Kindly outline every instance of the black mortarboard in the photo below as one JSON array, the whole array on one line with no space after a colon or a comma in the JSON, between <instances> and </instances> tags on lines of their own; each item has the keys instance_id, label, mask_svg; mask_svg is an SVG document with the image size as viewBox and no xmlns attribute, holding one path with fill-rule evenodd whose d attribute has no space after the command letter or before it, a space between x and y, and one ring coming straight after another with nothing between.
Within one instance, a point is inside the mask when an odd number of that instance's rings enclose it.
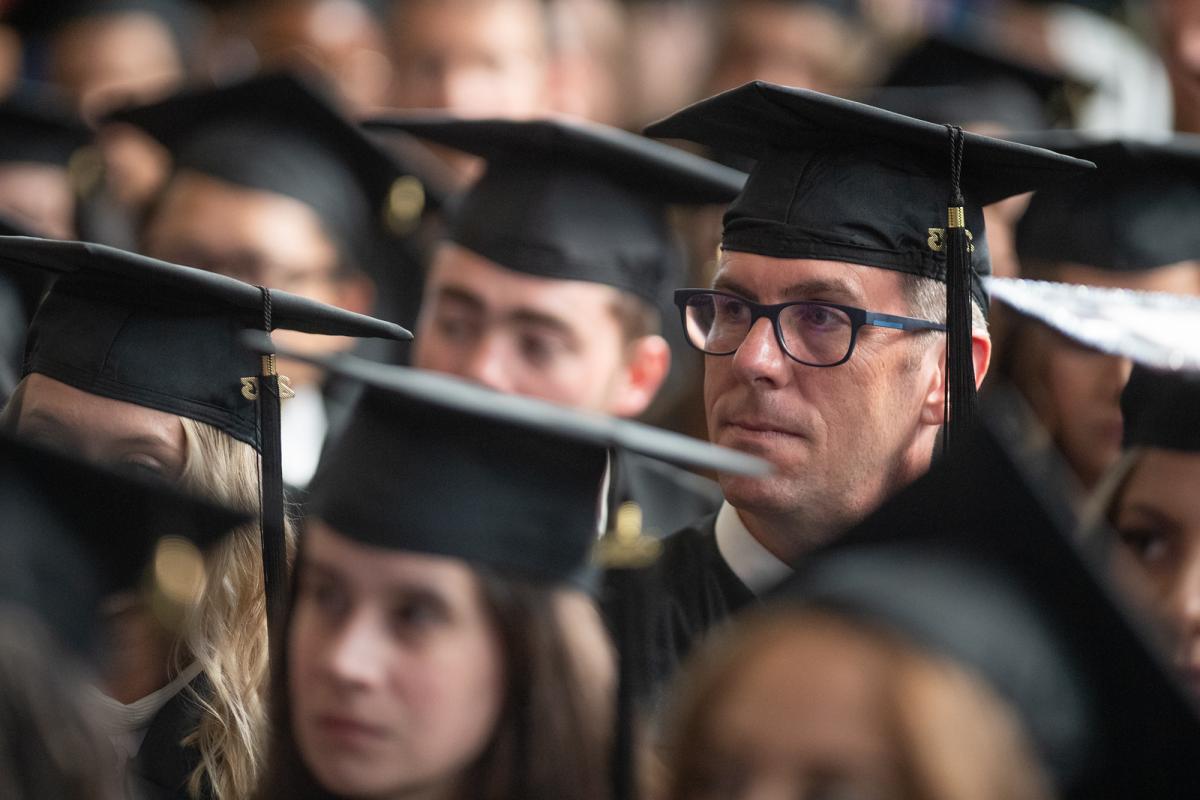
<instances>
[{"instance_id":1,"label":"black mortarboard","mask_svg":"<svg viewBox=\"0 0 1200 800\"><path fill-rule=\"evenodd\" d=\"M290 74L269 74L221 88L183 92L156 103L113 113L109 119L136 125L163 144L172 153L176 169L188 169L239 185L289 196L310 206L328 227L346 253L369 270L381 230L408 234L426 208L436 206L436 198L427 196L424 184L347 120L319 87Z\"/></svg>"},{"instance_id":2,"label":"black mortarboard","mask_svg":"<svg viewBox=\"0 0 1200 800\"><path fill-rule=\"evenodd\" d=\"M809 560L788 589L808 603L841 612L899 634L974 671L1013 707L1052 780L1057 795L1065 800L1142 797L1191 798L1200 780L1200 719L1166 667L1148 647L1116 595L1072 538L1076 525L1062 492L1063 468L1052 452L1029 450L1009 418L976 428L967 443L830 548Z\"/></svg>"},{"instance_id":3,"label":"black mortarboard","mask_svg":"<svg viewBox=\"0 0 1200 800\"><path fill-rule=\"evenodd\" d=\"M1035 95L1020 85L1006 82L998 82L978 87L965 85L927 86L890 86L872 91L864 99L868 103L893 112L939 124L956 124L972 130L985 126L998 126L1007 131L1022 131L1046 128L1045 115Z\"/></svg>"},{"instance_id":4,"label":"black mortarboard","mask_svg":"<svg viewBox=\"0 0 1200 800\"><path fill-rule=\"evenodd\" d=\"M954 39L934 35L917 44L898 59L883 82L887 88L872 96L870 101L887 109L941 124L967 125L986 122L997 123L1013 131L1040 130L1050 126L1053 107L1062 100L1065 79L1030 64L1023 63L985 42L961 37Z\"/></svg>"},{"instance_id":5,"label":"black mortarboard","mask_svg":"<svg viewBox=\"0 0 1200 800\"><path fill-rule=\"evenodd\" d=\"M406 339L412 336L399 326L279 291L256 287L225 276L163 262L101 245L4 236L0 241L0 263L5 271L33 270L59 275L29 327L24 371L40 373L85 391L205 422L258 449L263 455L262 484L264 556L268 564L268 603L273 613L282 606L286 575L283 557L283 503L279 445L279 399L288 387L275 374L274 358L260 358L241 347L237 334L244 330L285 329L332 335Z\"/></svg>"},{"instance_id":6,"label":"black mortarboard","mask_svg":"<svg viewBox=\"0 0 1200 800\"><path fill-rule=\"evenodd\" d=\"M1024 315L1046 325L1079 344L1104 354L1125 358L1150 367L1168 370L1200 370L1200 298L1161 292L1152 292L1045 281L992 277L985 281L994 298Z\"/></svg>"},{"instance_id":7,"label":"black mortarboard","mask_svg":"<svg viewBox=\"0 0 1200 800\"><path fill-rule=\"evenodd\" d=\"M2 436L0 446L0 602L20 604L32 610L71 648L83 656L92 652L97 626L96 614L103 596L137 586L157 541L165 536L180 537L200 548L208 547L227 531L247 521L243 515L183 494L165 485L118 474Z\"/></svg>"},{"instance_id":8,"label":"black mortarboard","mask_svg":"<svg viewBox=\"0 0 1200 800\"><path fill-rule=\"evenodd\" d=\"M407 115L369 121L368 127L378 130L397 130L487 159L486 173L469 189L451 222L448 236L453 242L507 268L544 277L598 282L634 293L657 305L682 274L681 256L667 220L666 207L671 204L728 203L743 186L745 174L640 136L599 124L561 118L520 121L494 119L468 120L445 115Z\"/></svg>"},{"instance_id":9,"label":"black mortarboard","mask_svg":"<svg viewBox=\"0 0 1200 800\"><path fill-rule=\"evenodd\" d=\"M1177 134L1166 140L1154 142L1096 137L1082 132L1052 131L1020 138L1024 140L1096 162L1098 170L1071 183L1048 187L1035 195L1016 229L1017 257L1045 262L1070 262L1112 271L1137 271L1200 259L1200 228L1194 223L1200 213L1200 136Z\"/></svg>"},{"instance_id":10,"label":"black mortarboard","mask_svg":"<svg viewBox=\"0 0 1200 800\"><path fill-rule=\"evenodd\" d=\"M1149 447L1195 453L1200 453L1200 372L1172 372L1135 366L1120 400L1124 422L1123 447Z\"/></svg>"},{"instance_id":11,"label":"black mortarboard","mask_svg":"<svg viewBox=\"0 0 1200 800\"><path fill-rule=\"evenodd\" d=\"M101 245L17 237L0 237L0 261L8 271L25 268L60 275L36 314L29 331L26 367L89 392L206 422L261 450L262 444L254 403L244 398L242 378L260 373L259 358L243 349L236 336L243 329L264 330L266 312L272 328L342 336L373 337L400 340L412 338L402 327L277 290L269 290L270 311L264 312L264 290L231 278L161 261Z\"/></svg>"},{"instance_id":12,"label":"black mortarboard","mask_svg":"<svg viewBox=\"0 0 1200 800\"><path fill-rule=\"evenodd\" d=\"M990 272L981 206L1062 180L1092 165L1072 158L915 119L821 93L755 81L695 104L647 128L648 135L689 140L754 158L757 162L742 192L725 214L722 248L781 258L823 259L895 270L948 283L947 399L952 410L946 442L968 425L976 402L971 343L971 296L986 311L988 302L980 277Z\"/></svg>"},{"instance_id":13,"label":"black mortarboard","mask_svg":"<svg viewBox=\"0 0 1200 800\"><path fill-rule=\"evenodd\" d=\"M527 397L502 394L450 376L363 360L354 356L308 357L280 350L368 387L345 432L331 445L312 483L308 511L350 538L376 546L450 556L544 580L564 581L584 567L596 538L608 448L619 447L678 464L745 474L763 474L770 466L758 458L631 421L578 411Z\"/></svg>"},{"instance_id":14,"label":"black mortarboard","mask_svg":"<svg viewBox=\"0 0 1200 800\"><path fill-rule=\"evenodd\" d=\"M92 133L66 102L46 89L26 84L0 103L0 162L32 162L49 164L66 168L70 166L73 156L92 141Z\"/></svg>"}]
</instances>

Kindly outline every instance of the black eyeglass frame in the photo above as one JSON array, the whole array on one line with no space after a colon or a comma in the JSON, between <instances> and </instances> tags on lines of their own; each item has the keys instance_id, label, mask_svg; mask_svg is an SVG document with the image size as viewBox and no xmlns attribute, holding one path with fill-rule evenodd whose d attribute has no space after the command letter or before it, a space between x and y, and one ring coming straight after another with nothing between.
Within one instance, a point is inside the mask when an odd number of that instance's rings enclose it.
<instances>
[{"instance_id":1,"label":"black eyeglass frame","mask_svg":"<svg viewBox=\"0 0 1200 800\"><path fill-rule=\"evenodd\" d=\"M686 340L691 347L707 355L728 356L737 352L745 338L733 349L726 351L707 350L695 344L688 333L687 311L688 303L693 297L704 295L715 295L733 298L751 309L751 320L746 332L746 336L761 317L770 319L780 350L795 362L814 367L834 367L846 363L851 357L854 351L859 330L867 325L911 332L931 331L946 332L946 324L915 318L869 311L860 308L822 301L792 301L770 305L761 304L731 293L708 289L675 289L674 302L679 309ZM784 309L794 306L817 306L836 309L846 314L851 321L851 334L846 354L837 362L826 364L813 363L799 358L790 352L785 343L779 320Z\"/></svg>"}]
</instances>

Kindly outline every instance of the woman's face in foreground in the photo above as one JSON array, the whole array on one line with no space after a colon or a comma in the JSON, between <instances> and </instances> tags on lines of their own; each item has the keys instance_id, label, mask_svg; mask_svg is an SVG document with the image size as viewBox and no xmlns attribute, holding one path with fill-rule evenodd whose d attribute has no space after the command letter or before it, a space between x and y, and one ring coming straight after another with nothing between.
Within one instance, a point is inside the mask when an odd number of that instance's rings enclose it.
<instances>
[{"instance_id":1,"label":"woman's face in foreground","mask_svg":"<svg viewBox=\"0 0 1200 800\"><path fill-rule=\"evenodd\" d=\"M695 745L700 748L695 762L701 766L686 796L689 800L779 800L851 798L882 800L900 797L899 756L887 735L881 688L888 666L883 652L832 628L803 635L783 635L757 648L756 656L717 690Z\"/></svg>"},{"instance_id":2,"label":"woman's face in foreground","mask_svg":"<svg viewBox=\"0 0 1200 800\"><path fill-rule=\"evenodd\" d=\"M1172 660L1193 695L1200 701L1200 454L1153 448L1146 450L1133 467L1112 509L1111 521L1119 536L1113 557L1113 567L1118 582L1137 602L1147 609L1168 639Z\"/></svg>"},{"instance_id":3,"label":"woman's face in foreground","mask_svg":"<svg viewBox=\"0 0 1200 800\"><path fill-rule=\"evenodd\" d=\"M1005 798L1048 800L1047 780L1015 715L975 673L872 628L822 612L777 613L743 626L740 637L709 651L708 672L693 667L691 691L674 735L674 800L1001 800Z\"/></svg>"},{"instance_id":4,"label":"woman's face in foreground","mask_svg":"<svg viewBox=\"0 0 1200 800\"><path fill-rule=\"evenodd\" d=\"M297 587L289 634L288 679L292 730L302 759L324 788L339 795L380 797L451 787L488 746L503 708L505 680L501 643L483 601L477 576L464 562L449 558L390 550L357 543L315 519L308 522L296 577Z\"/></svg>"}]
</instances>

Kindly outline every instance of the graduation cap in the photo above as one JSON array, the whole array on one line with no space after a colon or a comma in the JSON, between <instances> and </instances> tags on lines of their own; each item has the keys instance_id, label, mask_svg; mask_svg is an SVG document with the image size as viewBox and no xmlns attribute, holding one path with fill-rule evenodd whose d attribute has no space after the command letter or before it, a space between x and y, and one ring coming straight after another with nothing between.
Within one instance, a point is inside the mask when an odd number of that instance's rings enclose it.
<instances>
[{"instance_id":1,"label":"graduation cap","mask_svg":"<svg viewBox=\"0 0 1200 800\"><path fill-rule=\"evenodd\" d=\"M279 354L319 366L334 375L363 384L366 389L347 429L330 447L310 487L309 511L348 537L374 546L454 557L546 581L566 581L587 563L595 541L608 448L621 448L680 465L744 474L765 474L771 467L759 458L635 422L567 408L531 398L502 394L454 377L411 368L381 364L349 355L318 357L278 349ZM260 334L245 337L257 350L271 347Z\"/></svg>"},{"instance_id":2,"label":"graduation cap","mask_svg":"<svg viewBox=\"0 0 1200 800\"><path fill-rule=\"evenodd\" d=\"M1135 366L1120 399L1124 424L1123 447L1151 447L1200 454L1200 372L1172 372Z\"/></svg>"},{"instance_id":3,"label":"graduation cap","mask_svg":"<svg viewBox=\"0 0 1200 800\"><path fill-rule=\"evenodd\" d=\"M1024 435L1003 418L974 430L967 447L957 450L826 551L809 559L785 592L811 606L834 610L900 635L973 671L1014 709L1054 785L1055 795L1066 800L1140 797L1191 798L1200 780L1200 719L1165 665L1150 648L1113 590L1074 541L1075 522L1061 491L1064 468L1052 452L1035 452L1016 444Z\"/></svg>"},{"instance_id":4,"label":"graduation cap","mask_svg":"<svg viewBox=\"0 0 1200 800\"><path fill-rule=\"evenodd\" d=\"M1050 126L1053 107L1062 100L1065 78L1014 59L1011 55L984 41L970 38L933 36L918 43L898 59L883 82L885 87L870 96L870 102L893 111L940 124L968 125L988 122L999 124L1012 131L1040 130Z\"/></svg>"},{"instance_id":5,"label":"graduation cap","mask_svg":"<svg viewBox=\"0 0 1200 800\"><path fill-rule=\"evenodd\" d=\"M1024 315L1046 325L1079 344L1102 353L1130 359L1136 363L1164 370L1200 370L1200 298L1164 293L1044 281L990 277L984 282L994 298Z\"/></svg>"},{"instance_id":6,"label":"graduation cap","mask_svg":"<svg viewBox=\"0 0 1200 800\"><path fill-rule=\"evenodd\" d=\"M248 521L244 515L182 493L162 484L122 475L0 435L0 602L18 604L34 612L79 656L93 655L97 628L96 612L105 595L137 587L159 541L164 537L176 537L201 550L212 545L229 530Z\"/></svg>"},{"instance_id":7,"label":"graduation cap","mask_svg":"<svg viewBox=\"0 0 1200 800\"><path fill-rule=\"evenodd\" d=\"M277 290L254 286L224 276L155 260L102 245L0 236L0 269L6 272L40 272L58 276L31 323L26 343L25 372L37 372L90 393L205 422L252 446L262 454L262 503L264 550L269 612L277 620L285 599L286 567L283 549L283 500L280 451L279 402L291 392L286 377L278 377L273 356L261 358L242 348L237 337L241 331L283 329L322 334L405 340L412 336L402 327Z\"/></svg>"},{"instance_id":8,"label":"graduation cap","mask_svg":"<svg viewBox=\"0 0 1200 800\"><path fill-rule=\"evenodd\" d=\"M1098 170L1071 183L1048 187L1035 195L1016 229L1017 257L1048 262L1071 262L1110 271L1133 272L1200 259L1200 231L1194 222L1200 212L1200 136L1177 134L1158 142L1106 138L1075 131L1054 131L1020 136L1020 140L1096 162Z\"/></svg>"},{"instance_id":9,"label":"graduation cap","mask_svg":"<svg viewBox=\"0 0 1200 800\"><path fill-rule=\"evenodd\" d=\"M682 272L681 258L666 216L667 205L726 203L738 194L746 175L685 152L612 127L565 118L518 121L498 119L468 120L442 114L410 114L367 121L369 129L399 131L487 159L486 173L467 192L450 223L449 240L509 269L548 278L597 282L630 292L657 305Z\"/></svg>"},{"instance_id":10,"label":"graduation cap","mask_svg":"<svg viewBox=\"0 0 1200 800\"><path fill-rule=\"evenodd\" d=\"M66 101L44 87L38 87L28 83L22 85L0 104L0 162L34 162L69 168L76 153L92 143L92 133Z\"/></svg>"},{"instance_id":11,"label":"graduation cap","mask_svg":"<svg viewBox=\"0 0 1200 800\"><path fill-rule=\"evenodd\" d=\"M405 235L413 230L426 207L436 207L439 198L429 195L423 182L374 143L338 111L330 98L314 84L287 73L258 76L234 85L213 89L186 91L152 104L113 112L108 119L137 126L164 145L173 156L176 170L188 169L237 185L292 197L311 207L329 228L345 252L369 270L382 231Z\"/></svg>"},{"instance_id":12,"label":"graduation cap","mask_svg":"<svg viewBox=\"0 0 1200 800\"><path fill-rule=\"evenodd\" d=\"M544 583L585 583L590 557L637 549L646 539L619 519L617 528L596 542L609 449L620 448L679 465L747 475L766 474L771 466L759 458L631 421L571 409L527 397L503 394L447 375L375 363L351 356L309 357L280 350L280 354L300 359L367 386L344 433L330 446L310 486L309 515L323 520L346 537L372 546L455 558L504 573ZM630 750L631 692L625 647L618 647L621 659L613 756L614 782L621 798L632 774ZM264 352L272 346L259 334L245 337ZM624 628L618 619L613 636L622 642Z\"/></svg>"},{"instance_id":13,"label":"graduation cap","mask_svg":"<svg viewBox=\"0 0 1200 800\"><path fill-rule=\"evenodd\" d=\"M947 402L953 410L947 429L947 444L968 426L976 402L971 349L971 297L985 312L989 303L980 278L990 272L981 206L1075 176L1091 164L1044 150L963 132L960 128L926 122L829 95L756 81L694 104L647 128L649 136L685 139L752 157L758 161L744 188L725 215L722 248L781 258L823 259L894 270L947 282Z\"/></svg>"}]
</instances>

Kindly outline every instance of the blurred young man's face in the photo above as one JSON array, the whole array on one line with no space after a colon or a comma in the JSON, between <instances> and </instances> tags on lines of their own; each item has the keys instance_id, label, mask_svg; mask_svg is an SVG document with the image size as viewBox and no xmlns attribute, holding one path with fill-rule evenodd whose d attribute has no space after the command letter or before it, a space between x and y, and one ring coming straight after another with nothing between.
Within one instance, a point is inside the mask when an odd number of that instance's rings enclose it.
<instances>
[{"instance_id":1,"label":"blurred young man's face","mask_svg":"<svg viewBox=\"0 0 1200 800\"><path fill-rule=\"evenodd\" d=\"M863 60L863 49L846 21L819 3L781 2L777 0L742 0L731 4L722 26L722 40L708 88L709 93L715 93L757 80L833 93L854 89Z\"/></svg>"},{"instance_id":2,"label":"blurred young man's face","mask_svg":"<svg viewBox=\"0 0 1200 800\"><path fill-rule=\"evenodd\" d=\"M76 239L74 218L75 202L70 180L66 170L57 165L29 162L0 163L0 212L41 235L57 239Z\"/></svg>"},{"instance_id":3,"label":"blurred young man's face","mask_svg":"<svg viewBox=\"0 0 1200 800\"><path fill-rule=\"evenodd\" d=\"M234 184L185 169L172 178L141 236L141 251L152 257L221 274L256 285L279 289L359 313L371 313L375 286L361 272L341 270L338 248L313 208L289 196ZM312 353L345 350L354 344L351 338L315 335L292 331L276 332L277 341ZM295 385L316 381L316 372L291 362L287 373Z\"/></svg>"},{"instance_id":4,"label":"blurred young man's face","mask_svg":"<svg viewBox=\"0 0 1200 800\"><path fill-rule=\"evenodd\" d=\"M394 4L389 26L396 77L392 101L399 108L445 108L471 116L525 117L543 111L546 97L547 33L543 12L535 0L412 0Z\"/></svg>"},{"instance_id":5,"label":"blurred young man's face","mask_svg":"<svg viewBox=\"0 0 1200 800\"><path fill-rule=\"evenodd\" d=\"M593 282L545 278L511 270L454 244L442 246L431 265L414 342L414 360L417 367L459 376L502 392L534 397L572 407L622 416L639 415L651 401L669 362L666 356L654 371L646 366L647 348L665 352L666 344L659 336L647 336L629 343L613 310L618 290Z\"/></svg>"}]
</instances>

